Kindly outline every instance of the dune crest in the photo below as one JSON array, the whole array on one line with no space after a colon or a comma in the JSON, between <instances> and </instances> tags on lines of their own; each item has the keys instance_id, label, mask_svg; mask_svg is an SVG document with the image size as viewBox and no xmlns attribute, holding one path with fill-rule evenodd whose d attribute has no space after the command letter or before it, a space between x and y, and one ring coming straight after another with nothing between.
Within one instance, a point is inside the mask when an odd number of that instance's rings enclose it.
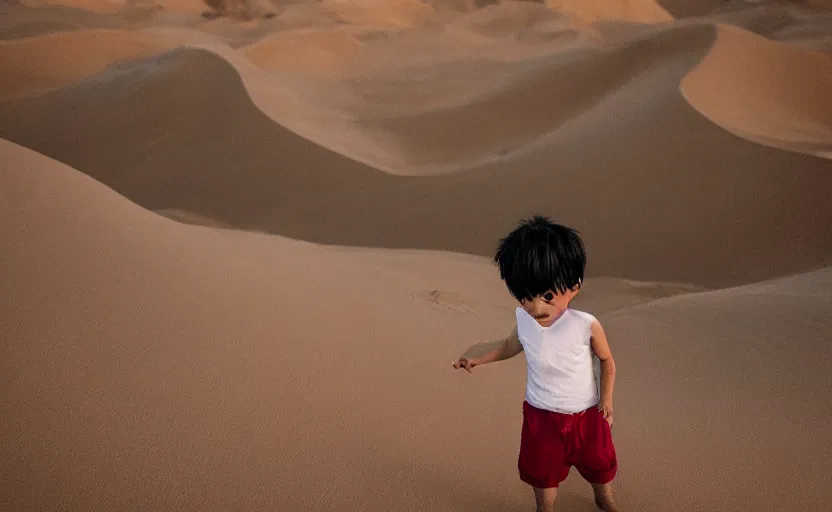
<instances>
[{"instance_id":1,"label":"dune crest","mask_svg":"<svg viewBox=\"0 0 832 512\"><path fill-rule=\"evenodd\" d=\"M734 284L814 268L829 261L830 204L825 191L832 161L755 145L724 131L691 108L678 92L678 84L705 52L711 36L706 27L692 26L687 33L668 32L662 45L650 44L630 50L648 62L652 53L680 52L670 68L649 68L598 104L523 151L441 175L396 176L333 151L282 126L260 111L238 69L217 55L203 50L179 49L49 93L0 104L0 135L77 167L145 208L182 210L234 226L323 243L395 248L449 249L488 256L500 234L528 212L541 212L580 226L591 246L604 246L595 255L594 266L601 274L640 280L668 280L706 285L714 280ZM447 122L427 123L419 135L427 139L429 129L449 136L432 140L447 145L454 135ZM802 225L802 235L789 244L770 244L771 239L791 239L795 224ZM739 249L755 255L741 266L730 264ZM260 86L275 99L286 91L274 91L266 80ZM548 101L544 79L536 85L542 101ZM688 51L692 38L699 38L701 54ZM470 127L487 139L490 124ZM653 211L674 221L655 225ZM76 109L78 97L86 98L87 110ZM581 194L557 194L557 190L577 190ZM768 198L749 203L747 197ZM721 153L703 149L721 147Z\"/></svg>"},{"instance_id":2,"label":"dune crest","mask_svg":"<svg viewBox=\"0 0 832 512\"><path fill-rule=\"evenodd\" d=\"M699 65L686 76L681 85L681 91L692 106L709 119L735 134L767 145L824 156L832 156L832 54L802 49L767 39L736 27L720 25L715 45Z\"/></svg>"},{"instance_id":3,"label":"dune crest","mask_svg":"<svg viewBox=\"0 0 832 512\"><path fill-rule=\"evenodd\" d=\"M148 57L175 45L173 41L166 42L140 32L111 29L96 29L72 31L0 42L0 60L3 64L5 72L0 77L0 100L28 94L33 94L68 85L86 77L103 71L108 67L120 61Z\"/></svg>"},{"instance_id":4,"label":"dune crest","mask_svg":"<svg viewBox=\"0 0 832 512\"><path fill-rule=\"evenodd\" d=\"M416 168L467 166L487 161L499 160L502 154L525 150L545 137L557 137L559 129L570 123L578 122L581 116L609 101L626 101L616 94L626 83L641 80L661 79L666 75L656 72L653 62L657 60L684 66L693 48L702 51L710 44L710 27L703 25L681 29L662 27L607 45L600 41L588 38L578 38L574 45L531 59L536 65L530 69L527 62L519 62L502 70L502 78L489 90L458 104L418 113L403 112L395 116L374 116L361 123L368 128L399 137L409 165ZM608 80L596 79L603 71L610 71Z\"/></svg>"}]
</instances>

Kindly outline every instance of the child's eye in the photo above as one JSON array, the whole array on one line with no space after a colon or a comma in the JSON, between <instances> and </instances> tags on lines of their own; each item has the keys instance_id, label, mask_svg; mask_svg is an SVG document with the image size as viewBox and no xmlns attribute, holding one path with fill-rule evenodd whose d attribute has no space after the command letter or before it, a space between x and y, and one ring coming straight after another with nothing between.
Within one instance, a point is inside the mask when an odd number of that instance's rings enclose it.
<instances>
[{"instance_id":1,"label":"child's eye","mask_svg":"<svg viewBox=\"0 0 832 512\"><path fill-rule=\"evenodd\" d=\"M551 292L547 292L543 295L543 299L548 302L552 301L554 298L554 294Z\"/></svg>"}]
</instances>

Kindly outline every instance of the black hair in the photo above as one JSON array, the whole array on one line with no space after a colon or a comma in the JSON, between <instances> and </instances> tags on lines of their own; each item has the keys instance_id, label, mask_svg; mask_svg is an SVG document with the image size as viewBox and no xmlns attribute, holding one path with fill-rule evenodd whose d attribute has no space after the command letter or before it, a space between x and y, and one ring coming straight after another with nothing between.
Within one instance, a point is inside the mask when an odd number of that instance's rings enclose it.
<instances>
[{"instance_id":1,"label":"black hair","mask_svg":"<svg viewBox=\"0 0 832 512\"><path fill-rule=\"evenodd\" d=\"M538 215L528 219L521 220L516 228L499 242L494 261L499 266L500 276L505 282L511 294L518 300L529 300L551 289L563 293L580 285L583 280L586 264L586 255L584 245L578 232L571 228L553 223L549 218Z\"/></svg>"}]
</instances>

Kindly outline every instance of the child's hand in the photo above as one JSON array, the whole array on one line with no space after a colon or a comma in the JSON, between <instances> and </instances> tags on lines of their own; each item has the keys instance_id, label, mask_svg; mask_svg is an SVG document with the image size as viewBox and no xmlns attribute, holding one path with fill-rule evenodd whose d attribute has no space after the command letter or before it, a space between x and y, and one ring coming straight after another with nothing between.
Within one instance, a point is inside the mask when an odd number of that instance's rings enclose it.
<instances>
[{"instance_id":1,"label":"child's hand","mask_svg":"<svg viewBox=\"0 0 832 512\"><path fill-rule=\"evenodd\" d=\"M612 429L614 421L613 412L613 405L611 400L602 400L598 406L599 410L604 418L609 424Z\"/></svg>"},{"instance_id":2,"label":"child's hand","mask_svg":"<svg viewBox=\"0 0 832 512\"><path fill-rule=\"evenodd\" d=\"M463 368L466 369L471 374L471 369L478 365L477 363L469 359L465 358L461 358L452 364L455 369Z\"/></svg>"}]
</instances>

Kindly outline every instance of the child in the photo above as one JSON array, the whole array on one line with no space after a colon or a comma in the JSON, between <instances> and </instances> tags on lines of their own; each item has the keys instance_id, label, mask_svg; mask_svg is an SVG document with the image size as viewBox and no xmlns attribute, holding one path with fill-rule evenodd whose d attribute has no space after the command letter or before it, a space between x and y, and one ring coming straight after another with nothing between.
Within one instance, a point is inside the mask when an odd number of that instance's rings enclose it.
<instances>
[{"instance_id":1,"label":"child","mask_svg":"<svg viewBox=\"0 0 832 512\"><path fill-rule=\"evenodd\" d=\"M524 351L527 362L527 379L518 467L521 480L533 486L538 512L553 512L559 484L566 478L572 465L592 485L597 506L606 512L618 511L610 485L619 467L610 432L613 424L613 390L615 375L615 364L602 326L591 314L568 308L570 301L579 293L584 276L586 257L582 241L575 230L553 223L545 217L536 216L523 222L499 243L495 261L510 292L521 304L516 310L516 327L500 347L476 358L461 358L452 366L470 371L475 366L508 359ZM600 360L600 386L593 367L593 355Z\"/></svg>"}]
</instances>

